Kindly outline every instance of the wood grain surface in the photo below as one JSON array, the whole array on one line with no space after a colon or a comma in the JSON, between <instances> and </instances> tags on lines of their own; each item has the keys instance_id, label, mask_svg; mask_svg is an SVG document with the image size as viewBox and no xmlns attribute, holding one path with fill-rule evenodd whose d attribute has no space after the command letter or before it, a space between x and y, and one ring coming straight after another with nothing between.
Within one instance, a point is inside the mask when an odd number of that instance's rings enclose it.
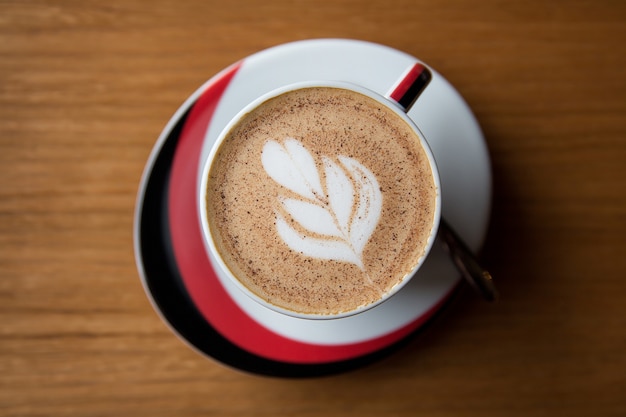
<instances>
[{"instance_id":1,"label":"wood grain surface","mask_svg":"<svg viewBox=\"0 0 626 417\"><path fill-rule=\"evenodd\" d=\"M626 4L622 1L504 1L494 0L410 1L346 0L286 1L0 1L0 416L187 416L206 415L249 416L626 416ZM502 297L495 305L483 302L466 289L435 323L392 355L361 369L325 378L289 380L248 375L227 368L192 351L169 331L153 310L141 286L133 254L133 212L141 173L161 129L187 96L218 71L249 54L288 41L323 37L355 38L382 43L419 57L442 73L466 97L484 130L493 161L494 185L493 217L482 257L496 278Z\"/></svg>"}]
</instances>

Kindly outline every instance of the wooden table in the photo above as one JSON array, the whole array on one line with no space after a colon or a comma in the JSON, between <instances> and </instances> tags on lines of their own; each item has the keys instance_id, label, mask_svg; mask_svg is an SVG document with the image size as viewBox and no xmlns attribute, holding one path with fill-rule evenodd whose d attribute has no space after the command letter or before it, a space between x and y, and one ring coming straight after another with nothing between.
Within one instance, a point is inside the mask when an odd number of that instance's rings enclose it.
<instances>
[{"instance_id":1,"label":"wooden table","mask_svg":"<svg viewBox=\"0 0 626 417\"><path fill-rule=\"evenodd\" d=\"M626 416L626 6L623 1L375 1L156 1L1 1L0 5L0 416L202 415L341 416ZM323 37L357 38L382 43L407 52L432 65L458 88L475 112L483 128L493 160L494 186L493 218L482 258L496 276L502 297L496 305L483 302L470 291L462 291L436 323L393 354L362 369L317 379L289 380L248 375L226 368L193 352L170 332L153 310L141 286L133 254L133 210L142 171L159 132L184 99L209 77L248 54L288 41Z\"/></svg>"}]
</instances>

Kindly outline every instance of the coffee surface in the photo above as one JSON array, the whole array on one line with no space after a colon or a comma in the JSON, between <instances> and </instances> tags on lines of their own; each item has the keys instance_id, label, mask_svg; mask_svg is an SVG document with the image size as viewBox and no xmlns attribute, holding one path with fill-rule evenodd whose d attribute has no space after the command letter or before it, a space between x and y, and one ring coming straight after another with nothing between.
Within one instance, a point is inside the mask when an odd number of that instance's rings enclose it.
<instances>
[{"instance_id":1,"label":"coffee surface","mask_svg":"<svg viewBox=\"0 0 626 417\"><path fill-rule=\"evenodd\" d=\"M415 132L392 111L371 98L351 91L328 87L314 87L289 92L267 101L242 118L230 131L220 147L210 170L207 188L207 217L217 248L231 272L250 290L270 303L292 311L307 314L335 314L352 310L376 301L407 277L424 253L433 223L437 193L428 159Z\"/></svg>"}]
</instances>

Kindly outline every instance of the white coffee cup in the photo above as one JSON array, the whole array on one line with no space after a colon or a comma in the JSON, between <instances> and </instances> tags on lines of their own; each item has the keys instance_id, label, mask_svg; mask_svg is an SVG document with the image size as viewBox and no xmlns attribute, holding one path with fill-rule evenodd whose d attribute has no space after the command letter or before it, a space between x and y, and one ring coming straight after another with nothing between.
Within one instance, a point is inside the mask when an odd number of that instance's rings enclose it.
<instances>
[{"instance_id":1,"label":"white coffee cup","mask_svg":"<svg viewBox=\"0 0 626 417\"><path fill-rule=\"evenodd\" d=\"M244 293L263 306L280 313L300 318L311 319L334 319L354 315L372 308L390 298L404 287L421 267L428 255L436 237L441 214L441 197L439 176L436 164L429 146L423 134L411 119L407 116L406 112L420 91L411 93L411 81L402 87L402 79L399 89L395 89L386 97L360 86L351 83L335 81L307 81L281 87L262 96L250 103L237 114L226 126L221 132L211 150L203 168L201 188L198 201L203 233L207 249L218 264L223 273ZM373 301L356 307L350 310L330 313L315 313L298 311L274 304L252 290L238 278L226 261L218 248L215 231L211 228L208 216L207 193L207 188L209 181L209 175L215 164L218 153L229 134L245 117L260 106L272 99L294 91L318 87L330 87L357 93L374 100L379 104L383 106L408 125L418 139L427 158L435 189L434 208L426 242L418 259L414 259L414 265L404 278ZM401 100L398 98L407 91L410 93ZM415 94L412 99L409 94Z\"/></svg>"}]
</instances>

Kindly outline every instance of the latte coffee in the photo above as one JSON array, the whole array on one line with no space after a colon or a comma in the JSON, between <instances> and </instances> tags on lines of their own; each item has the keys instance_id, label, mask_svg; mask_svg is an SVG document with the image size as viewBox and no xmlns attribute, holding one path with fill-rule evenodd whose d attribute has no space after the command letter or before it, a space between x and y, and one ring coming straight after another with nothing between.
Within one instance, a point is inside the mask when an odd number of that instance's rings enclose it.
<instances>
[{"instance_id":1,"label":"latte coffee","mask_svg":"<svg viewBox=\"0 0 626 417\"><path fill-rule=\"evenodd\" d=\"M392 110L372 98L354 91L333 87L307 87L287 92L267 100L242 117L229 131L215 152L208 173L206 196L206 217L214 245L225 265L239 282L267 303L292 312L307 315L335 315L365 307L378 301L409 277L425 254L432 236L438 205L438 190L428 154L415 130Z\"/></svg>"}]
</instances>

